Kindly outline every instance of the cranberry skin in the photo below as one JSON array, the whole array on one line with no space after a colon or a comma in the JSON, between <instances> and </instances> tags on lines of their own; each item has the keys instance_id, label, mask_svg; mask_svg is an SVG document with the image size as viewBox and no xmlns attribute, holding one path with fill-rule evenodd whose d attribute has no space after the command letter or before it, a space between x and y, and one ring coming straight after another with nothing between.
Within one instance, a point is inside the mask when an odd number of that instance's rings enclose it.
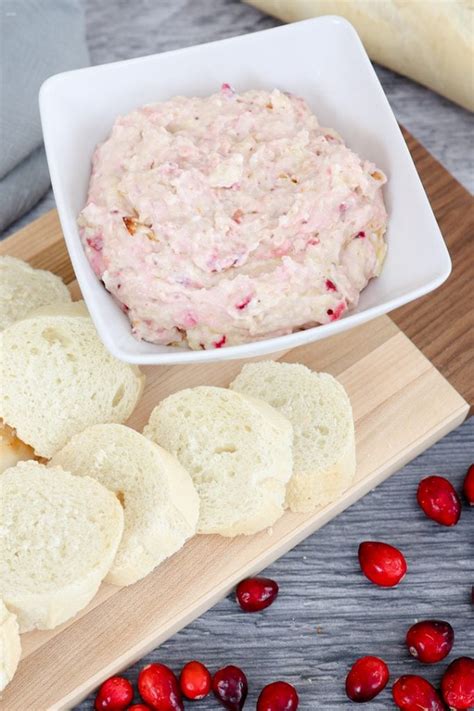
<instances>
[{"instance_id":1,"label":"cranberry skin","mask_svg":"<svg viewBox=\"0 0 474 711\"><path fill-rule=\"evenodd\" d=\"M106 680L100 687L96 696L94 707L96 711L124 711L128 706L132 700L134 695L131 683L125 678L118 676L113 676Z\"/></svg>"},{"instance_id":2,"label":"cranberry skin","mask_svg":"<svg viewBox=\"0 0 474 711\"><path fill-rule=\"evenodd\" d=\"M443 477L435 476L429 476L420 481L417 492L417 500L420 506L427 517L444 526L452 526L457 524L461 514L461 502L459 497L453 486L448 480Z\"/></svg>"},{"instance_id":3,"label":"cranberry skin","mask_svg":"<svg viewBox=\"0 0 474 711\"><path fill-rule=\"evenodd\" d=\"M427 680L420 676L414 675L407 675L399 678L393 686L392 691L393 699L397 707L403 711L445 711L445 707L443 702L435 689Z\"/></svg>"},{"instance_id":4,"label":"cranberry skin","mask_svg":"<svg viewBox=\"0 0 474 711\"><path fill-rule=\"evenodd\" d=\"M126 711L150 711L150 707L144 704L136 704L129 706Z\"/></svg>"},{"instance_id":5,"label":"cranberry skin","mask_svg":"<svg viewBox=\"0 0 474 711\"><path fill-rule=\"evenodd\" d=\"M256 711L296 711L299 704L299 698L296 689L291 685L282 681L276 681L264 687L261 692L258 699Z\"/></svg>"},{"instance_id":6,"label":"cranberry skin","mask_svg":"<svg viewBox=\"0 0 474 711\"><path fill-rule=\"evenodd\" d=\"M451 625L447 622L439 620L425 620L417 623L410 627L406 636L406 643L410 654L421 662L430 664L438 662L445 658L451 651L454 641L454 631Z\"/></svg>"},{"instance_id":7,"label":"cranberry skin","mask_svg":"<svg viewBox=\"0 0 474 711\"><path fill-rule=\"evenodd\" d=\"M387 665L382 659L372 656L366 656L357 660L350 670L346 678L346 694L352 701L359 702L365 702L373 699L384 689L388 682L389 678L389 670Z\"/></svg>"},{"instance_id":8,"label":"cranberry skin","mask_svg":"<svg viewBox=\"0 0 474 711\"><path fill-rule=\"evenodd\" d=\"M228 711L241 711L245 703L248 692L248 684L247 679L243 671L237 667L230 665L217 671L214 676L212 686L215 696Z\"/></svg>"},{"instance_id":9,"label":"cranberry skin","mask_svg":"<svg viewBox=\"0 0 474 711\"><path fill-rule=\"evenodd\" d=\"M358 552L358 556L361 569L365 576L372 582L382 587L392 587L398 584L403 578L407 571L407 563L402 553L396 548L388 544L381 542L366 541L360 544Z\"/></svg>"},{"instance_id":10,"label":"cranberry skin","mask_svg":"<svg viewBox=\"0 0 474 711\"><path fill-rule=\"evenodd\" d=\"M472 506L474 506L474 464L471 464L466 474L463 485L463 492L466 499L468 503Z\"/></svg>"},{"instance_id":11,"label":"cranberry skin","mask_svg":"<svg viewBox=\"0 0 474 711\"><path fill-rule=\"evenodd\" d=\"M458 711L474 708L474 659L469 657L460 657L452 662L448 667L443 676L441 682L441 689L443 697L450 708L454 708Z\"/></svg>"},{"instance_id":12,"label":"cranberry skin","mask_svg":"<svg viewBox=\"0 0 474 711\"><path fill-rule=\"evenodd\" d=\"M279 591L278 583L268 578L260 577L246 579L240 582L236 590L236 598L243 611L248 612L258 612L270 606L275 600Z\"/></svg>"},{"instance_id":13,"label":"cranberry skin","mask_svg":"<svg viewBox=\"0 0 474 711\"><path fill-rule=\"evenodd\" d=\"M210 692L212 684L212 678L210 673L206 666L197 661L189 661L183 668L180 675L180 685L183 695L190 700L200 700L206 697Z\"/></svg>"},{"instance_id":14,"label":"cranberry skin","mask_svg":"<svg viewBox=\"0 0 474 711\"><path fill-rule=\"evenodd\" d=\"M161 664L150 664L141 670L138 677L138 690L143 700L155 711L184 711L181 693L178 681L171 669L165 665Z\"/></svg>"}]
</instances>

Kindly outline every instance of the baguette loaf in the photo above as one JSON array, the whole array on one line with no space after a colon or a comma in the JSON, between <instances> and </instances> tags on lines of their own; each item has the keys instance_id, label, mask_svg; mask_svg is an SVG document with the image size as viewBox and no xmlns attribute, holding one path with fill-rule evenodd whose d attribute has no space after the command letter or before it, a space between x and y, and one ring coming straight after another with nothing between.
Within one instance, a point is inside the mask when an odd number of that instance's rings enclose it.
<instances>
[{"instance_id":1,"label":"baguette loaf","mask_svg":"<svg viewBox=\"0 0 474 711\"><path fill-rule=\"evenodd\" d=\"M287 21L297 21L323 15L340 15L352 23L359 34L371 59L436 91L469 110L474 111L474 94L472 78L474 59L473 25L474 21L474 2L469 0L365 0L357 2L353 0L245 0L261 10Z\"/></svg>"},{"instance_id":2,"label":"baguette loaf","mask_svg":"<svg viewBox=\"0 0 474 711\"><path fill-rule=\"evenodd\" d=\"M48 271L33 268L24 261L8 256L0 256L0 331L25 316L32 311L40 307L58 302L71 302L71 297L68 289L59 277Z\"/></svg>"},{"instance_id":3,"label":"baguette loaf","mask_svg":"<svg viewBox=\"0 0 474 711\"><path fill-rule=\"evenodd\" d=\"M0 475L1 524L0 531L1 596L9 609L16 614L21 632L37 629L51 629L72 617L92 599L112 564L123 532L123 511L116 497L94 479L74 476L60 467L49 468L37 462L21 462Z\"/></svg>"},{"instance_id":4,"label":"baguette loaf","mask_svg":"<svg viewBox=\"0 0 474 711\"><path fill-rule=\"evenodd\" d=\"M0 598L0 691L2 691L13 678L21 656L21 647L18 623L15 615L8 610Z\"/></svg>"},{"instance_id":5,"label":"baguette loaf","mask_svg":"<svg viewBox=\"0 0 474 711\"><path fill-rule=\"evenodd\" d=\"M144 577L166 558L178 551L195 532L199 513L199 500L190 476L173 456L137 432L123 425L114 424L94 425L75 436L51 460L50 465L59 465L77 475L89 475L115 494L122 504L124 512L124 533L113 564L106 578L107 582L117 585L129 585Z\"/></svg>"},{"instance_id":6,"label":"baguette loaf","mask_svg":"<svg viewBox=\"0 0 474 711\"><path fill-rule=\"evenodd\" d=\"M200 497L199 533L215 533L225 536L254 533L272 525L283 513L286 485L292 473L292 429L289 421L267 404L222 388L202 386L177 392L164 400L154 409L143 433L175 455L190 473Z\"/></svg>"},{"instance_id":7,"label":"baguette loaf","mask_svg":"<svg viewBox=\"0 0 474 711\"><path fill-rule=\"evenodd\" d=\"M144 378L137 367L122 363L109 354L98 337L94 326L82 302L42 307L0 333L1 366L0 419L15 430L18 438L32 447L39 456L49 458L74 435L92 424L108 422L123 422L130 416L142 392Z\"/></svg>"},{"instance_id":8,"label":"baguette loaf","mask_svg":"<svg viewBox=\"0 0 474 711\"><path fill-rule=\"evenodd\" d=\"M269 361L247 364L230 386L233 390L263 399L282 413L292 423L294 432L294 472L287 489L287 504L293 512L308 512L334 501L352 483L355 473L355 445L354 426L350 401L342 385L330 375L325 373L315 373L303 365Z\"/></svg>"}]
</instances>

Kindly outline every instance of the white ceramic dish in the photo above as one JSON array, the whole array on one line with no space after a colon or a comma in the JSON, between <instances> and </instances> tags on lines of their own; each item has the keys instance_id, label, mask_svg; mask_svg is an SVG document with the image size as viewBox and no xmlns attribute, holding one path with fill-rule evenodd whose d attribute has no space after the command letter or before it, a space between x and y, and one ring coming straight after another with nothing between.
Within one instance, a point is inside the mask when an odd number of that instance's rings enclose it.
<instances>
[{"instance_id":1,"label":"white ceramic dish","mask_svg":"<svg viewBox=\"0 0 474 711\"><path fill-rule=\"evenodd\" d=\"M414 165L388 102L355 30L342 18L328 16L270 30L176 51L59 74L47 80L40 90L40 108L47 155L58 211L72 263L85 300L101 337L109 350L120 359L137 364L165 364L198 362L251 357L288 349L342 332L411 301L436 288L448 277L451 267L450 258ZM239 92L252 88L271 89L275 87L299 94L307 100L322 125L333 127L342 135L349 146L362 156L375 162L388 176L385 197L389 214L388 253L382 275L363 290L358 308L336 322L284 336L216 350L198 351L139 342L132 336L128 320L94 274L82 249L76 219L86 200L91 156L97 143L106 138L116 117L146 103L167 99L175 95L207 95L216 91L223 82L230 82Z\"/></svg>"}]
</instances>

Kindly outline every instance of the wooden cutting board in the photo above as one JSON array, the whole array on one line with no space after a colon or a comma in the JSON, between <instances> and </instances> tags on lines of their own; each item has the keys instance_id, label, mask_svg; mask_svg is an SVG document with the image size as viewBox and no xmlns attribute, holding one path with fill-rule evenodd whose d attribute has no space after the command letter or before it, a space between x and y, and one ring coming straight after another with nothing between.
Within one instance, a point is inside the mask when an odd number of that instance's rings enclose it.
<instances>
[{"instance_id":1,"label":"wooden cutting board","mask_svg":"<svg viewBox=\"0 0 474 711\"><path fill-rule=\"evenodd\" d=\"M357 477L353 486L336 502L310 515L285 514L272 530L253 536L230 540L212 536L196 537L152 574L133 586L121 589L103 585L93 602L74 619L53 631L28 633L22 636L23 658L14 680L6 689L0 702L0 709L7 711L41 711L71 707L108 676L127 666L166 639L222 598L241 578L257 572L328 521L461 422L468 412L468 405L433 365L387 316L325 341L286 352L282 360L303 363L314 369L327 371L338 377L348 391L354 408L358 457ZM50 269L63 277L77 297L78 291L63 241L57 215L52 211L0 245L0 253L21 257L35 266ZM151 410L160 399L181 388L202 384L226 386L243 364L232 362L220 364L145 368L147 385L144 396L129 424L139 430L143 427ZM427 169L453 190L458 184L424 151L421 157ZM401 310L397 316L412 328L415 320L409 311ZM418 328L430 332L429 314ZM446 208L446 193L444 189L439 196L441 208ZM469 382L455 369L454 373L463 387ZM459 220L452 223L453 233L464 227ZM428 338L421 346L429 348L432 341ZM451 347L450 357L458 357Z\"/></svg>"}]
</instances>

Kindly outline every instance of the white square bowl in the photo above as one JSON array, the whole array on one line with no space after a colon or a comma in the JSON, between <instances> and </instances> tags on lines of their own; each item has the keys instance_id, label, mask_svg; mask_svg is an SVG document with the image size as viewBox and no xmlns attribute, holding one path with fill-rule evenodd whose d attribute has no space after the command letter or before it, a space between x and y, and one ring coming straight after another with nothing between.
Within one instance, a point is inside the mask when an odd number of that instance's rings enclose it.
<instances>
[{"instance_id":1,"label":"white square bowl","mask_svg":"<svg viewBox=\"0 0 474 711\"><path fill-rule=\"evenodd\" d=\"M63 73L52 77L43 84L40 93L40 108L48 162L59 215L72 263L83 295L100 336L108 349L121 360L139 364L163 364L204 362L251 357L288 349L342 332L398 307L433 290L448 277L451 267L449 255L405 142L380 84L356 32L348 22L339 17L327 16L257 33L156 55ZM175 95L207 95L215 92L223 82L229 82L238 90L278 88L298 94L306 99L322 125L335 128L359 155L372 161L388 175L384 193L389 214L388 253L382 274L363 291L358 307L338 321L288 335L221 349L199 351L140 342L132 336L129 321L95 275L83 251L76 220L86 200L92 154L95 146L106 138L116 117L144 104L167 99Z\"/></svg>"}]
</instances>

